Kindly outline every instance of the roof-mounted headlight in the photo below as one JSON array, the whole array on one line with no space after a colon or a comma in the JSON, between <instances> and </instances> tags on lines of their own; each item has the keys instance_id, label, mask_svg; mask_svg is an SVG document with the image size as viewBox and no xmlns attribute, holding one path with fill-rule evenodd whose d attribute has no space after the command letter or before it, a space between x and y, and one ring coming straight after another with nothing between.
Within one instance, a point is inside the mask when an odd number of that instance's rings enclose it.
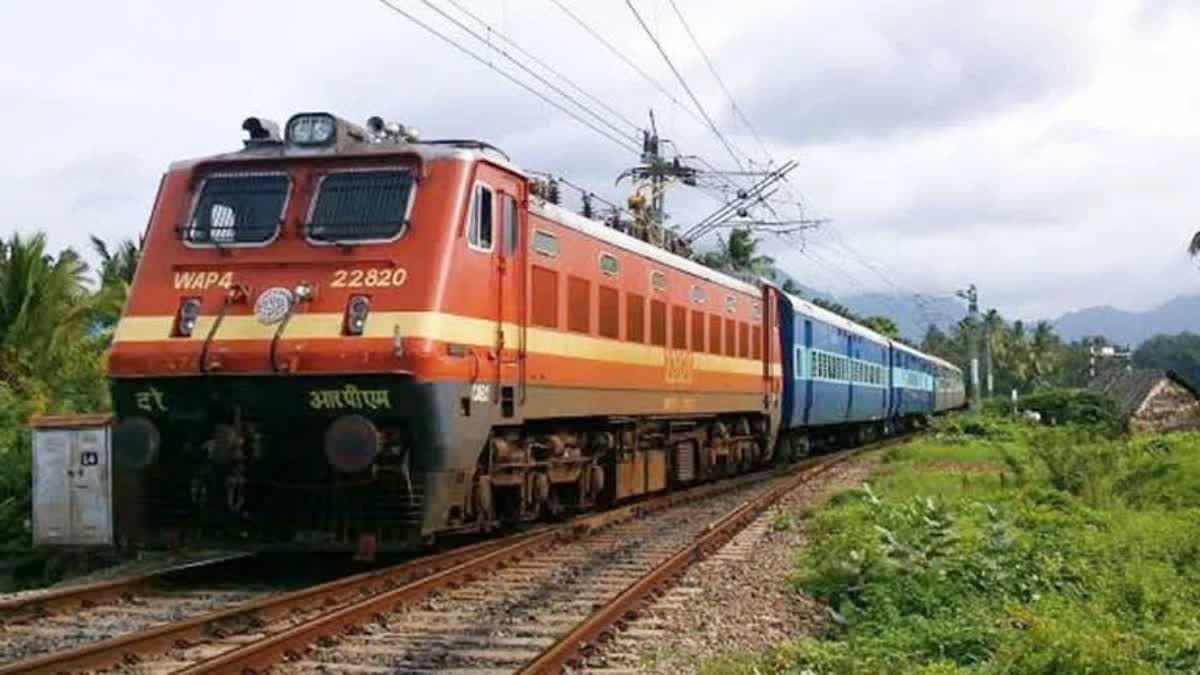
<instances>
[{"instance_id":1,"label":"roof-mounted headlight","mask_svg":"<svg viewBox=\"0 0 1200 675\"><path fill-rule=\"evenodd\" d=\"M335 140L337 125L336 119L332 115L325 113L306 113L293 116L286 125L286 139L289 144L301 146L315 146L328 145Z\"/></svg>"}]
</instances>

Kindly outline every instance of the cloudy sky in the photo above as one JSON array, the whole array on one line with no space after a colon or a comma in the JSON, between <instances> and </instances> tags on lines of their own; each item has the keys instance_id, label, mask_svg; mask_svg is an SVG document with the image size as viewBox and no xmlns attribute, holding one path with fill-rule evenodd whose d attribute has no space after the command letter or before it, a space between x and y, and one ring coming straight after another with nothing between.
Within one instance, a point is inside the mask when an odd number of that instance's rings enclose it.
<instances>
[{"instance_id":1,"label":"cloudy sky","mask_svg":"<svg viewBox=\"0 0 1200 675\"><path fill-rule=\"evenodd\" d=\"M675 0L752 126L743 125L665 0L633 0L695 93L734 147L757 161L797 159L790 185L810 216L832 221L801 241L766 237L764 245L797 280L841 294L875 291L944 295L973 281L987 304L1011 316L1039 318L1098 303L1140 310L1200 289L1200 272L1182 251L1200 217L1200 3L1193 0L1052 0L1005 2L921 0L773 1ZM106 3L2 3L0 13L0 118L11 153L0 165L0 232L46 230L54 247L85 248L89 232L111 239L136 236L143 228L161 170L172 160L238 148L240 119L253 113L282 121L296 110L330 110L358 122L375 113L419 127L425 137L481 137L499 144L523 167L558 172L617 199L613 178L637 157L372 0L180 1L118 0ZM688 98L622 1L561 1L666 89L670 99L568 18L551 0L457 0L526 50L555 66L622 116L642 125L653 107L662 132L682 150L729 169L733 163L712 133L679 104ZM681 187L670 195L675 221L685 224L719 205L712 196ZM483 54L488 48L439 18L423 0L391 0ZM450 0L428 2L453 12Z\"/></svg>"}]
</instances>

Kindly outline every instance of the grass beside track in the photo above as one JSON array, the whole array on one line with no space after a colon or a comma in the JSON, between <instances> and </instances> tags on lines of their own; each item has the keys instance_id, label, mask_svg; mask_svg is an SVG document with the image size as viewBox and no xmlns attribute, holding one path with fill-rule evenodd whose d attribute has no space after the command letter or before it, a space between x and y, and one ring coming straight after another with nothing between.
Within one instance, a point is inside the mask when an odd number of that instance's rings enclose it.
<instances>
[{"instance_id":1,"label":"grass beside track","mask_svg":"<svg viewBox=\"0 0 1200 675\"><path fill-rule=\"evenodd\" d=\"M964 416L941 421L933 435L889 451L871 485L842 493L814 517L812 542L799 554L790 584L829 605L834 621L827 635L784 643L765 654L735 654L703 664L706 673L970 673L1107 674L1200 672L1200 433L1113 438L1075 427L1033 427L996 418Z\"/></svg>"}]
</instances>

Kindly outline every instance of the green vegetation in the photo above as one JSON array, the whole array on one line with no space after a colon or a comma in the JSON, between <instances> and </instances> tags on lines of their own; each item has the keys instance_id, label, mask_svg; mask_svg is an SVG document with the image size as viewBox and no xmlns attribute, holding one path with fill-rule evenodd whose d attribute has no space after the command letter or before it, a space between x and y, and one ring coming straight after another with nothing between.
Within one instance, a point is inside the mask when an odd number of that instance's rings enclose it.
<instances>
[{"instance_id":1,"label":"green vegetation","mask_svg":"<svg viewBox=\"0 0 1200 675\"><path fill-rule=\"evenodd\" d=\"M791 584L828 605L832 621L826 636L787 643L764 655L735 655L707 664L706 672L869 673L1200 673L1200 433L1129 437L1113 435L1106 412L1082 398L1049 391L1041 402L1067 419L1086 420L1090 425L1031 426L997 417L956 417L940 421L933 436L889 451L872 485L841 494L815 517L812 543L801 552Z\"/></svg>"},{"instance_id":2,"label":"green vegetation","mask_svg":"<svg viewBox=\"0 0 1200 675\"><path fill-rule=\"evenodd\" d=\"M43 234L26 238L16 235L0 243L0 553L27 549L30 537L25 523L30 511L30 448L28 425L30 416L103 410L109 406L103 371L104 356L138 258L138 247L130 242L121 243L112 254L100 240L94 240L102 262L97 285L89 283L87 266L72 249L54 255L47 252Z\"/></svg>"},{"instance_id":3,"label":"green vegetation","mask_svg":"<svg viewBox=\"0 0 1200 675\"><path fill-rule=\"evenodd\" d=\"M1151 368L1173 370L1195 387L1200 387L1200 335L1186 332L1176 335L1158 335L1149 339L1136 349L1132 357L1135 366L1142 368Z\"/></svg>"}]
</instances>

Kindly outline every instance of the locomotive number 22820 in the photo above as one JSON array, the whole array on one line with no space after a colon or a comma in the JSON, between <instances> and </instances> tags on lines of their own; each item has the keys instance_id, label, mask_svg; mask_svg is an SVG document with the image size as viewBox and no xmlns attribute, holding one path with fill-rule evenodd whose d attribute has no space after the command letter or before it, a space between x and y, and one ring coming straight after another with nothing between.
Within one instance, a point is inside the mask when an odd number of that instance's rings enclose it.
<instances>
[{"instance_id":1,"label":"locomotive number 22820","mask_svg":"<svg viewBox=\"0 0 1200 675\"><path fill-rule=\"evenodd\" d=\"M334 272L331 287L336 288L391 287L400 287L406 282L407 272L404 268L372 268L370 269L339 269Z\"/></svg>"}]
</instances>

